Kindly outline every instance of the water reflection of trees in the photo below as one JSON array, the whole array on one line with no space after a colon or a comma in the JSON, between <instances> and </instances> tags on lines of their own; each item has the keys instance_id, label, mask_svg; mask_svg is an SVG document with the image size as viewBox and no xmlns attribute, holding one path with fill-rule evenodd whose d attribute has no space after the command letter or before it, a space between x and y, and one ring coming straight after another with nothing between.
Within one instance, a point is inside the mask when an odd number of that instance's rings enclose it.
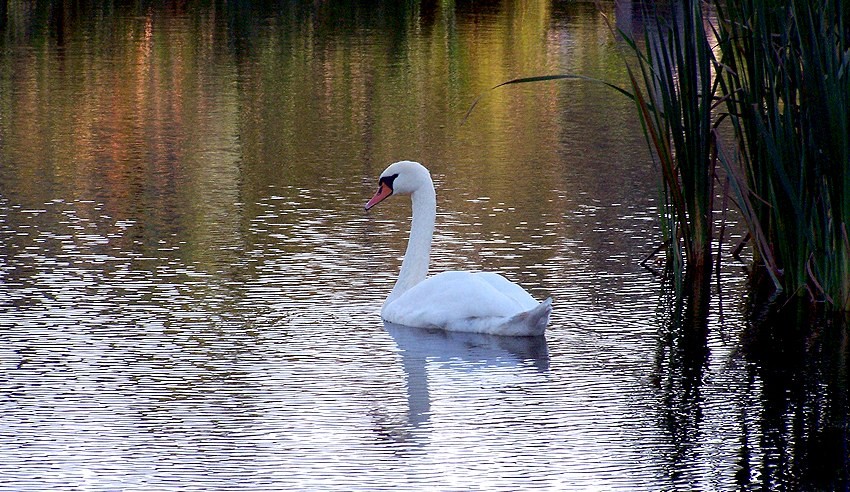
<instances>
[{"instance_id":1,"label":"water reflection of trees","mask_svg":"<svg viewBox=\"0 0 850 492\"><path fill-rule=\"evenodd\" d=\"M850 435L850 407L848 403L848 344L847 319L821 320L803 315L804 309L789 306L769 313L749 327L744 334L743 355L750 364L747 370L751 389L760 390L761 396L754 408L743 408L744 421L753 423L752 428L743 428L750 437L742 448L742 463L751 478L759 476L753 471L761 469L758 484L769 490L781 486L797 489L841 490L850 482L850 451L847 446Z\"/></svg>"},{"instance_id":2,"label":"water reflection of trees","mask_svg":"<svg viewBox=\"0 0 850 492\"><path fill-rule=\"evenodd\" d=\"M850 479L850 452L847 447L850 417L848 402L848 356L850 349L845 320L824 320L800 315L804 310L788 306L758 316L748 324L737 347L720 366L710 362L711 350L706 331L692 326L684 327L668 321L660 331L654 379L659 391L659 426L668 437L671 450L667 456L669 473L674 482L692 486L705 477L699 471L711 467L711 444L737 448L735 481L741 489L780 490L842 490ZM718 414L723 423L711 422Z\"/></svg>"}]
</instances>

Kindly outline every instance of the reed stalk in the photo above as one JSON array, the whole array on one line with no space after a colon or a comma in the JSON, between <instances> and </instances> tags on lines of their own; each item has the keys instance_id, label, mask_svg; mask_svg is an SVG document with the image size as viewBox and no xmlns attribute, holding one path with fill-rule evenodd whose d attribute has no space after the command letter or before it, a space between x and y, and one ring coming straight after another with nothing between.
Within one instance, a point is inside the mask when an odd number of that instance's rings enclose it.
<instances>
[{"instance_id":1,"label":"reed stalk","mask_svg":"<svg viewBox=\"0 0 850 492\"><path fill-rule=\"evenodd\" d=\"M712 72L714 57L703 22L702 3L695 1L683 2L681 15L662 16L656 10L649 16L652 21L645 31L642 47L624 33L620 34L636 57L636 70L626 61L631 89L647 142L660 167L665 198L665 239L671 245L670 254L678 297L688 301L689 319L704 319L708 309L712 260L714 181L716 162L715 127L712 114L717 83Z\"/></svg>"},{"instance_id":2,"label":"reed stalk","mask_svg":"<svg viewBox=\"0 0 850 492\"><path fill-rule=\"evenodd\" d=\"M772 288L772 297L807 295L812 304L850 312L850 79L850 2L843 0L808 1L718 0L710 4L699 0L683 0L680 10L664 16L657 9L646 13L650 20L641 43L620 32L632 56L623 56L630 83L629 90L599 80L577 75L549 75L516 79L495 86L560 79L578 79L602 83L629 97L634 102L647 142L661 172L663 194L662 227L677 298L688 301L688 312L696 322L707 314L712 266L713 247L715 185L719 162L724 171L728 196L742 212L753 245L755 278L768 277L771 282L753 282L754 289ZM718 127L729 123L734 136L731 143L721 140Z\"/></svg>"},{"instance_id":3,"label":"reed stalk","mask_svg":"<svg viewBox=\"0 0 850 492\"><path fill-rule=\"evenodd\" d=\"M850 8L845 0L775 2L768 0L724 0L713 3L717 20L707 14L710 5L698 0L685 0L680 11L666 17L652 10L642 46L620 32L636 59L637 70L627 64L633 96L647 139L663 175L674 274L684 271L685 284L675 283L697 305L707 301L711 258L716 162L725 168L730 196L742 211L754 245L755 271L767 275L773 290L788 297L804 294L815 304L838 310L850 310L850 165ZM716 128L728 120L735 136L731 146L723 142Z\"/></svg>"},{"instance_id":4,"label":"reed stalk","mask_svg":"<svg viewBox=\"0 0 850 492\"><path fill-rule=\"evenodd\" d=\"M848 5L843 0L773 2L765 0L725 0L717 3L719 20L717 34L722 55L719 65L728 115L736 136L738 150L734 156L724 156L724 164L737 179L737 201L753 234L758 267L772 278L776 287L788 295L805 294L813 301L837 310L850 310L850 243L847 239L847 229L850 222L850 29Z\"/></svg>"}]
</instances>

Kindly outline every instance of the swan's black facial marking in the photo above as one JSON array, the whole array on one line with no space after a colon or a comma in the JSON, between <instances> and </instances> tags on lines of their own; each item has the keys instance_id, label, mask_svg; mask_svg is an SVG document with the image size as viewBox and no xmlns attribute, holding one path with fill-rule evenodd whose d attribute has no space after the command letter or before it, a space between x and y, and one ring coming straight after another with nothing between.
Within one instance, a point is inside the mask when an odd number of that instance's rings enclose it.
<instances>
[{"instance_id":1,"label":"swan's black facial marking","mask_svg":"<svg viewBox=\"0 0 850 492\"><path fill-rule=\"evenodd\" d=\"M393 186L394 180L398 177L398 173L391 176L384 176L379 179L379 188L375 194L367 203L364 207L367 211L394 193Z\"/></svg>"},{"instance_id":2,"label":"swan's black facial marking","mask_svg":"<svg viewBox=\"0 0 850 492\"><path fill-rule=\"evenodd\" d=\"M386 185L390 190L393 190L393 184L394 180L398 177L398 174L393 174L395 175L381 177L379 180L379 185L382 184Z\"/></svg>"}]
</instances>

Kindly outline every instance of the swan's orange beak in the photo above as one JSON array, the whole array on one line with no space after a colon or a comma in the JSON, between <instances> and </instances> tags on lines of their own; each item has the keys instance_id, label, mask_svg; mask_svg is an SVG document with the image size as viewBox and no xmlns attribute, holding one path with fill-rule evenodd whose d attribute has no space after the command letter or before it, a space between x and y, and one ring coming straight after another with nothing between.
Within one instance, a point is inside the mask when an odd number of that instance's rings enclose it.
<instances>
[{"instance_id":1,"label":"swan's orange beak","mask_svg":"<svg viewBox=\"0 0 850 492\"><path fill-rule=\"evenodd\" d=\"M392 194L393 190L385 183L381 182L378 190L365 206L365 210L368 210Z\"/></svg>"}]
</instances>

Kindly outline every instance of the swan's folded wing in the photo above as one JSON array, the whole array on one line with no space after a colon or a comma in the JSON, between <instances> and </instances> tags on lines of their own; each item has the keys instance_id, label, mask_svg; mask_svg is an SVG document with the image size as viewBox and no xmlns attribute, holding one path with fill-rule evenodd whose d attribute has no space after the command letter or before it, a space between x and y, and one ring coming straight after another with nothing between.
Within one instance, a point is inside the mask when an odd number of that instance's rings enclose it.
<instances>
[{"instance_id":1,"label":"swan's folded wing","mask_svg":"<svg viewBox=\"0 0 850 492\"><path fill-rule=\"evenodd\" d=\"M519 285L510 281L501 275L496 273L488 272L477 272L471 274L477 279L484 281L504 295L515 301L521 306L523 311L535 308L539 303L523 288Z\"/></svg>"},{"instance_id":2,"label":"swan's folded wing","mask_svg":"<svg viewBox=\"0 0 850 492\"><path fill-rule=\"evenodd\" d=\"M430 277L411 288L384 308L383 317L389 321L410 326L429 327L442 327L457 319L488 318L508 318L535 307L539 304L519 286L508 281L500 275L491 273L446 272Z\"/></svg>"}]
</instances>

